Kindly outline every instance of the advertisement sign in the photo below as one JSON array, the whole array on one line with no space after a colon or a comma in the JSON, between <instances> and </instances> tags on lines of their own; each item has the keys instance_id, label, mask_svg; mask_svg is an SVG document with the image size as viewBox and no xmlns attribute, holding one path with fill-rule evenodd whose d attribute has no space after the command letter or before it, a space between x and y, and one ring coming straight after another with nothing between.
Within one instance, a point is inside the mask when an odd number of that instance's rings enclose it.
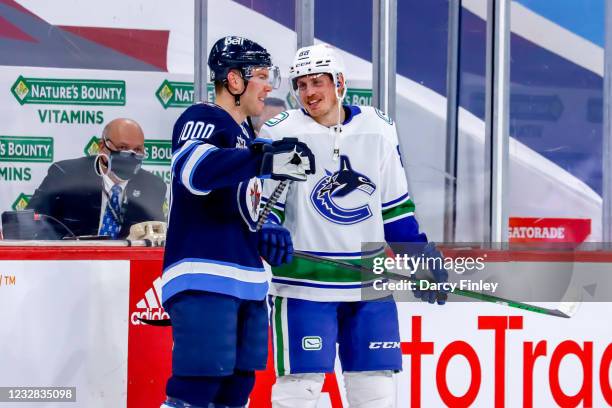
<instances>
[{"instance_id":1,"label":"advertisement sign","mask_svg":"<svg viewBox=\"0 0 612 408\"><path fill-rule=\"evenodd\" d=\"M562 243L582 243L588 238L591 233L591 219L561 218L538 218L510 217L508 236L511 243L545 242Z\"/></svg>"},{"instance_id":2,"label":"advertisement sign","mask_svg":"<svg viewBox=\"0 0 612 408\"><path fill-rule=\"evenodd\" d=\"M0 78L0 101L4 109L3 113L12 120L3 122L0 132L0 211L26 208L29 199L43 180L51 163L99 153L98 142L105 124L115 118L124 117L136 120L144 130L146 157L143 168L154 173L166 183L170 181L171 136L173 123L184 108L190 104L193 97L193 86L188 75L177 75L164 72L147 72L17 67L4 66Z\"/></svg>"},{"instance_id":3,"label":"advertisement sign","mask_svg":"<svg viewBox=\"0 0 612 408\"><path fill-rule=\"evenodd\" d=\"M139 319L156 320L167 319L168 317L161 304L161 260L133 261L130 273L129 308L129 320L127 338L128 345L127 378L127 407L158 407L165 397L165 384L171 373L171 363L172 335L170 327L156 327L142 323Z\"/></svg>"},{"instance_id":4,"label":"advertisement sign","mask_svg":"<svg viewBox=\"0 0 612 408\"><path fill-rule=\"evenodd\" d=\"M164 399L165 383L171 371L171 328L143 324L139 319L156 320L168 318L160 303L161 251L129 261L130 253L107 249L92 261L78 260L92 257L91 252L80 256L78 248L69 254L54 252L39 251L36 260L9 259L6 251L0 257L0 367L12 367L0 371L0 383L7 386L76 387L76 407L155 407ZM404 369L396 376L399 406L424 407L451 406L539 407L560 406L607 406L612 404L612 329L609 323L612 302L582 302L571 318L552 317L485 302L452 303L442 306L413 302L398 302ZM319 407L347 407L341 370L338 366L336 372L327 375ZM270 408L270 392L275 379L270 352L268 370L257 373L257 383L251 398L251 407ZM612 258L602 253L582 261L583 266L603 270L612 268ZM519 269L527 264L520 261L506 264ZM556 261L551 259L541 262L543 268ZM104 257L124 260L99 259Z\"/></svg>"}]
</instances>

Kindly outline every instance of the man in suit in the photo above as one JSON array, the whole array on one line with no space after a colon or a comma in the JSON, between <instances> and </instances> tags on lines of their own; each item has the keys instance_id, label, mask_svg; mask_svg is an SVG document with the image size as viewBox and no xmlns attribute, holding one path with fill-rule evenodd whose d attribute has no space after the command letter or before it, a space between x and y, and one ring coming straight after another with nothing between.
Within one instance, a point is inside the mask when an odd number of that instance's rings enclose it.
<instances>
[{"instance_id":1,"label":"man in suit","mask_svg":"<svg viewBox=\"0 0 612 408\"><path fill-rule=\"evenodd\" d=\"M160 178L140 168L145 155L143 131L135 121L123 118L111 120L105 127L100 142L100 153L95 157L85 157L60 161L52 164L45 178L30 201L27 208L34 209L37 213L51 216L63 223L67 228L56 222L52 222L58 237L74 235L106 235L113 239L121 239L127 237L131 225L147 221L164 221L163 206L166 190L166 186Z\"/></svg>"}]
</instances>

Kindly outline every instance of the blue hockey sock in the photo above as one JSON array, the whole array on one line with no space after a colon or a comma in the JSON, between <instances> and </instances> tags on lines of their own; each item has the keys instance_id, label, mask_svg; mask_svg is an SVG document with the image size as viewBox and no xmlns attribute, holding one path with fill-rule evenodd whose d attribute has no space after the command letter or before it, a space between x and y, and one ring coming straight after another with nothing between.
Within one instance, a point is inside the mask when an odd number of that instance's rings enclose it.
<instances>
[{"instance_id":1,"label":"blue hockey sock","mask_svg":"<svg viewBox=\"0 0 612 408\"><path fill-rule=\"evenodd\" d=\"M230 407L241 407L246 405L249 396L253 388L255 381L255 371L249 371L235 370L234 374L228 377L224 377L215 399L214 400L215 404Z\"/></svg>"}]
</instances>

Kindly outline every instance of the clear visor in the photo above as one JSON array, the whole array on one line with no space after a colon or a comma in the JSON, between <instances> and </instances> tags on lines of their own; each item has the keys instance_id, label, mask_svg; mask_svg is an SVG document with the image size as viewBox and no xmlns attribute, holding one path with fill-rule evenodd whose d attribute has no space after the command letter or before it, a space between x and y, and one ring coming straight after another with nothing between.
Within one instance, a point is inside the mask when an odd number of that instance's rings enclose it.
<instances>
[{"instance_id":1,"label":"clear visor","mask_svg":"<svg viewBox=\"0 0 612 408\"><path fill-rule=\"evenodd\" d=\"M320 85L321 81L324 76L328 76L332 77L333 82L333 77L331 73L323 72L322 73L318 73L303 75L292 79L291 82L292 89L296 91L300 91L304 89L307 82L312 82L317 85ZM303 79L299 84L298 82L299 79Z\"/></svg>"},{"instance_id":2,"label":"clear visor","mask_svg":"<svg viewBox=\"0 0 612 408\"><path fill-rule=\"evenodd\" d=\"M253 81L269 85L274 89L278 89L280 85L281 81L280 70L277 66L271 66L269 67L246 67L244 70L244 75L249 81Z\"/></svg>"}]
</instances>

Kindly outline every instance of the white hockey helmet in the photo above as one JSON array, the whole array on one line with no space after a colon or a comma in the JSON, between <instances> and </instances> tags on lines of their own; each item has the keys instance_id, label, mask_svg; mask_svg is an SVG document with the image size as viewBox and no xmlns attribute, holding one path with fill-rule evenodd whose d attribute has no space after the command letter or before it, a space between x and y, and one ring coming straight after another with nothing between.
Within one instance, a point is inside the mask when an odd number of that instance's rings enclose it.
<instances>
[{"instance_id":1,"label":"white hockey helmet","mask_svg":"<svg viewBox=\"0 0 612 408\"><path fill-rule=\"evenodd\" d=\"M343 60L339 53L332 47L326 44L320 44L301 48L296 52L294 60L289 71L289 77L291 90L298 102L300 97L297 94L297 78L306 75L325 73L330 74L336 87L336 96L340 102L344 98L347 89L346 78L344 73L345 69ZM344 80L344 84L340 80L340 76Z\"/></svg>"}]
</instances>

